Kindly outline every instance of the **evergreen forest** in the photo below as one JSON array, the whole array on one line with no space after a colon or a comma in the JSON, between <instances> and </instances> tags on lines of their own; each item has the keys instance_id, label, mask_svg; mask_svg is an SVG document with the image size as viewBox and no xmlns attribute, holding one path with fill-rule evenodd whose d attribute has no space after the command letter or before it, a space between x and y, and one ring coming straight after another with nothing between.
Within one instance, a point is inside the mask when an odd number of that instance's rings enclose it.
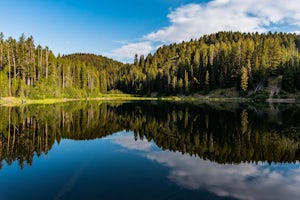
<instances>
[{"instance_id":1,"label":"evergreen forest","mask_svg":"<svg viewBox=\"0 0 300 200\"><path fill-rule=\"evenodd\" d=\"M114 93L119 92L138 95L151 95L155 93L159 95L187 95L197 93L205 94L219 88L234 88L243 96L268 86L269 77L281 77L280 88L287 92L293 93L300 90L300 35L289 33L252 33L230 32L219 32L217 33L203 36L198 39L192 39L188 42L176 43L159 47L154 53L146 55L133 55L134 60L132 64L119 62L99 55L78 53L67 55L54 55L50 48L34 44L33 36L27 37L23 34L17 40L11 37L5 38L3 33L0 33L0 98L4 97L49 98L99 97L107 93Z\"/></svg>"}]
</instances>

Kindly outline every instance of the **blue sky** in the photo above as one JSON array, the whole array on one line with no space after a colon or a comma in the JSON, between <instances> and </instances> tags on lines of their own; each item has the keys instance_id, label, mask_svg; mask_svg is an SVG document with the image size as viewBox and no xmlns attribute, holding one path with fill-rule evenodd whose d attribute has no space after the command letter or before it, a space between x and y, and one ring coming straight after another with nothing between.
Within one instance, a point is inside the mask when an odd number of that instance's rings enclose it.
<instances>
[{"instance_id":1,"label":"blue sky","mask_svg":"<svg viewBox=\"0 0 300 200\"><path fill-rule=\"evenodd\" d=\"M300 33L300 0L294 0L180 0L91 0L9 0L0 2L0 32L4 33L6 37L11 36L17 38L23 33L27 36L33 35L36 44L47 45L56 54L65 54L79 52L101 54L122 61L131 61L135 54L146 54L154 51L159 45L198 38L203 35L223 30L250 32L258 31L259 32L276 31Z\"/></svg>"}]
</instances>

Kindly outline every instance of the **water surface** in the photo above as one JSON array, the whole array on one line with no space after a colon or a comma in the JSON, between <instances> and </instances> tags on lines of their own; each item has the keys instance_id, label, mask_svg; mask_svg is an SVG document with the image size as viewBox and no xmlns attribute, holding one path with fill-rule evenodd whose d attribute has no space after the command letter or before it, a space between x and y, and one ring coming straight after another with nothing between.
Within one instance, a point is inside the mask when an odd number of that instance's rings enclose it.
<instances>
[{"instance_id":1,"label":"water surface","mask_svg":"<svg viewBox=\"0 0 300 200\"><path fill-rule=\"evenodd\" d=\"M72 103L42 106L12 107L14 108L0 107L0 199L151 199L299 199L300 177L299 151L300 133L300 109L294 105L269 105L261 106L229 104L199 104L151 102L123 103L106 104L108 103Z\"/></svg>"}]
</instances>

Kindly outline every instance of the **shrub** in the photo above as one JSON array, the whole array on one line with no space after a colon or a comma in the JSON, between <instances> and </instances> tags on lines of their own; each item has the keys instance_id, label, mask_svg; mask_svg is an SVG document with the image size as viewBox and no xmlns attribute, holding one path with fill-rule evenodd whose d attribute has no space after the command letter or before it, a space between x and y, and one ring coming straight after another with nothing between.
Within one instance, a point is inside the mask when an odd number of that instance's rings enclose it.
<instances>
[{"instance_id":1,"label":"shrub","mask_svg":"<svg viewBox=\"0 0 300 200\"><path fill-rule=\"evenodd\" d=\"M267 101L265 100L269 98L269 92L262 90L261 91L257 91L257 92L249 96L251 98L255 101Z\"/></svg>"}]
</instances>

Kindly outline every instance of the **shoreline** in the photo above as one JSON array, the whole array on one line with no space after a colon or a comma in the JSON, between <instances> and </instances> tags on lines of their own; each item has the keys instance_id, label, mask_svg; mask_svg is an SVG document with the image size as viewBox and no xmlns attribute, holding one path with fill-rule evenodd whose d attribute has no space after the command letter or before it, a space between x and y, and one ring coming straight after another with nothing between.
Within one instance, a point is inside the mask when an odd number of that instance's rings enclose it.
<instances>
[{"instance_id":1,"label":"shoreline","mask_svg":"<svg viewBox=\"0 0 300 200\"><path fill-rule=\"evenodd\" d=\"M293 98L281 99L270 98L265 100L267 101L265 102L272 103L297 103L297 100Z\"/></svg>"},{"instance_id":2,"label":"shoreline","mask_svg":"<svg viewBox=\"0 0 300 200\"><path fill-rule=\"evenodd\" d=\"M233 103L254 102L253 98L247 98L235 97L231 98L217 97L219 98L211 97L190 97L186 96L180 97L175 96L165 97L147 97L125 96L110 96L106 97L84 98L60 98L54 99L56 98L36 99L29 99L17 97L4 97L0 98L0 106L11 107L17 106L36 105L43 105L60 103L80 101L172 101L193 102L216 102ZM283 103L294 104L298 103L296 99L292 98L286 99L280 99L270 98L260 102L265 103Z\"/></svg>"},{"instance_id":3,"label":"shoreline","mask_svg":"<svg viewBox=\"0 0 300 200\"><path fill-rule=\"evenodd\" d=\"M31 99L16 97L4 97L0 98L0 106L14 107L15 106L35 105L41 105L61 103L71 102L80 101L124 101L143 100L158 100L158 98L137 97L130 97L126 96L122 97L115 96L117 97L106 97L86 98L55 98L35 99Z\"/></svg>"}]
</instances>

